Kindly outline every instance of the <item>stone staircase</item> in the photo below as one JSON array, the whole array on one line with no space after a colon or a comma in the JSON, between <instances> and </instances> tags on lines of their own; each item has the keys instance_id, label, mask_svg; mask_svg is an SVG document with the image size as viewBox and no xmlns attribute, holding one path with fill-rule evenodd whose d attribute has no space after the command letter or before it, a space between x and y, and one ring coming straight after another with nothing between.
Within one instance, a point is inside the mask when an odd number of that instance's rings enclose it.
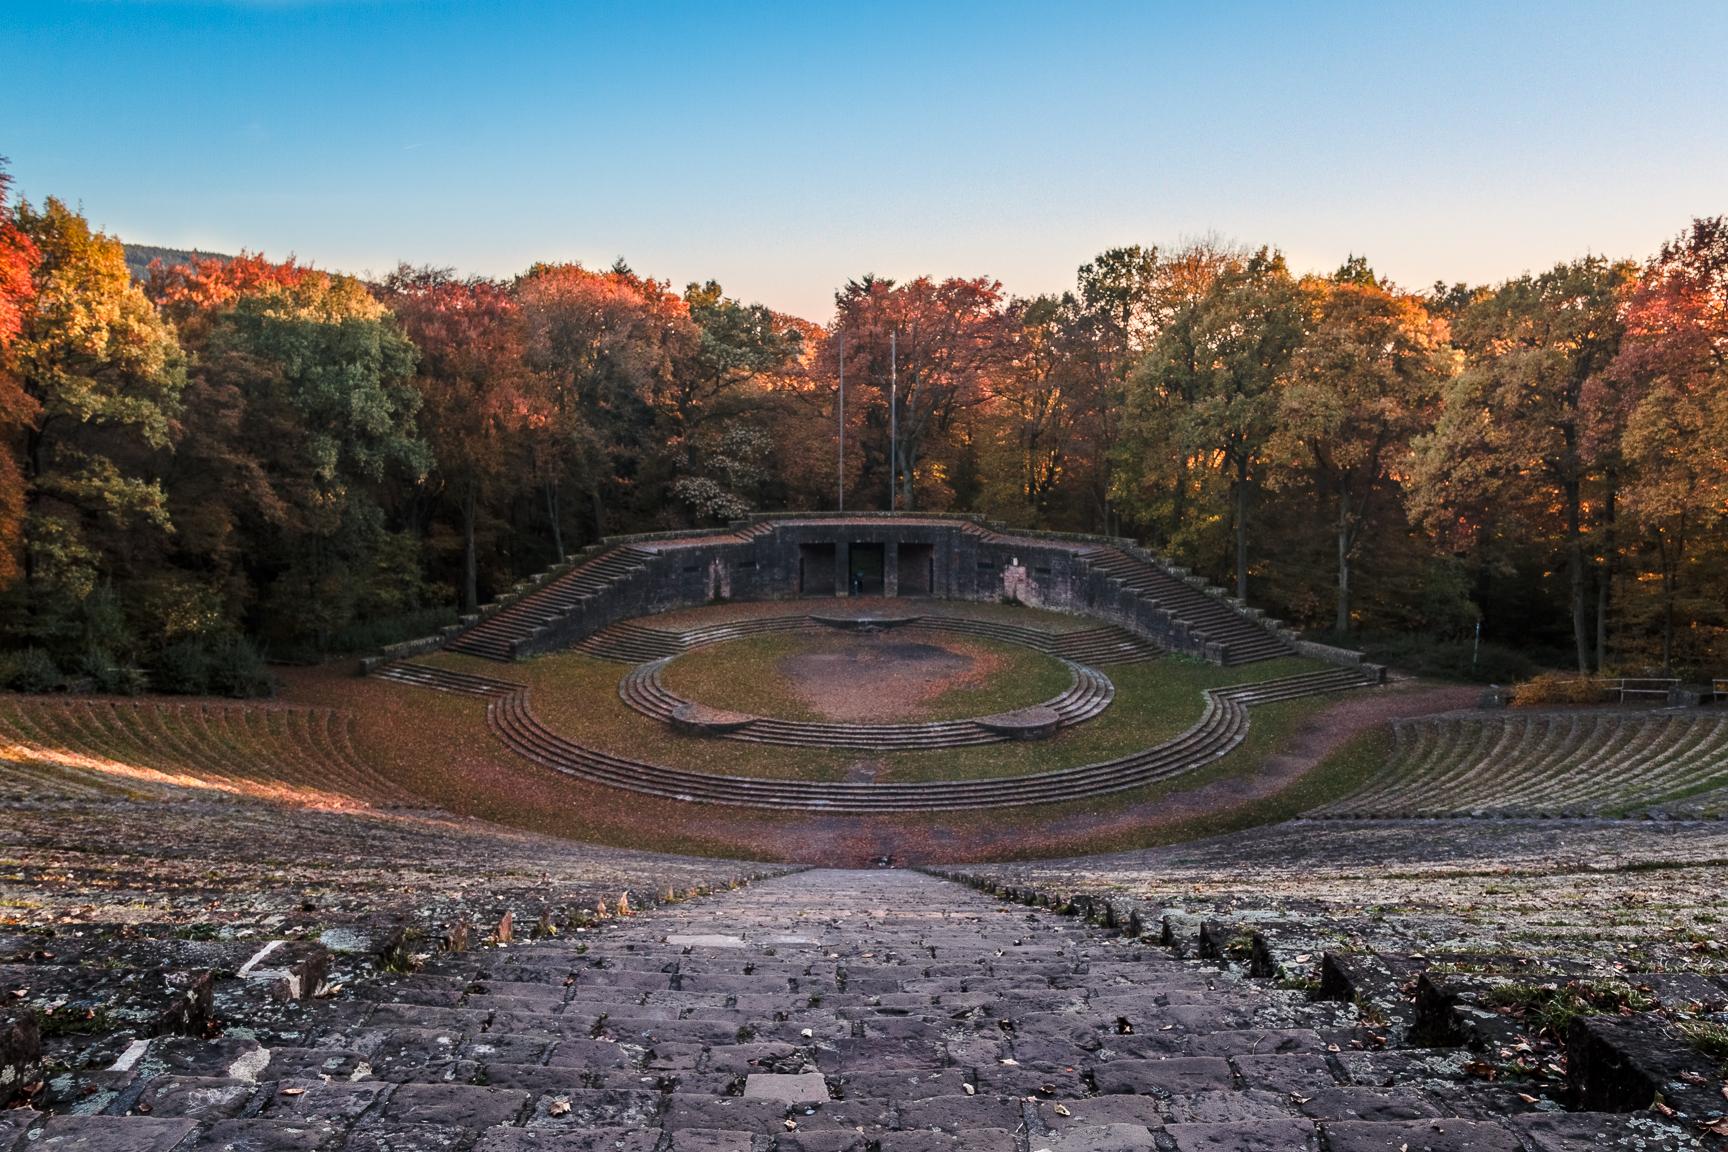
<instances>
[{"instance_id":1,"label":"stone staircase","mask_svg":"<svg viewBox=\"0 0 1728 1152\"><path fill-rule=\"evenodd\" d=\"M1079 553L1094 571L1101 572L1134 594L1164 610L1210 642L1225 644L1227 666L1292 655L1294 651L1286 641L1225 599L1202 590L1182 578L1116 547L1098 547Z\"/></svg>"},{"instance_id":2,"label":"stone staircase","mask_svg":"<svg viewBox=\"0 0 1728 1152\"><path fill-rule=\"evenodd\" d=\"M448 649L502 662L514 658L514 645L535 635L539 630L558 621L580 602L607 591L611 586L642 571L659 558L654 550L631 545L619 545L605 550L558 575L463 630L444 645Z\"/></svg>"},{"instance_id":3,"label":"stone staircase","mask_svg":"<svg viewBox=\"0 0 1728 1152\"><path fill-rule=\"evenodd\" d=\"M1307 1152L1570 1152L1590 1148L1604 1116L1502 1117L1475 1101L1456 1054L1445 1050L1367 1051L1354 1010L1243 977L1226 965L1180 959L1169 949L1045 910L1007 903L916 872L812 872L790 875L551 940L513 941L433 956L417 973L378 985L375 1000L312 1005L277 1022L216 1037L153 1038L85 1077L92 1090L64 1114L0 1113L0 1152L288 1152L292 1150L511 1152L545 1149L621 1152L1122 1152L1133 1150Z\"/></svg>"}]
</instances>

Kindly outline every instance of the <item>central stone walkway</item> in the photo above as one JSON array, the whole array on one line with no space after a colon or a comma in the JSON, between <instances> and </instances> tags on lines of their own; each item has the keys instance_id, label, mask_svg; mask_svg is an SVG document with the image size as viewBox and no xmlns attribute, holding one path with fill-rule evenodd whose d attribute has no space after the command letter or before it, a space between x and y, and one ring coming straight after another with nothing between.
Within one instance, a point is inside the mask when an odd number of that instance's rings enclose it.
<instances>
[{"instance_id":1,"label":"central stone walkway","mask_svg":"<svg viewBox=\"0 0 1728 1152\"><path fill-rule=\"evenodd\" d=\"M1400 1087L1347 1052L1343 1010L1175 957L1154 944L1115 937L1075 919L996 901L959 885L904 871L807 871L557 939L439 956L423 971L382 986L383 1002L326 1004L303 1031L154 1042L102 1115L53 1117L15 1146L34 1150L167 1149L562 1152L1126 1152L1131 1149L1301 1150L1434 1149L1494 1152L1575 1145L1523 1143L1497 1121L1456 1118L1464 1102L1431 1087ZM13 1141L0 1121L0 1150Z\"/></svg>"}]
</instances>

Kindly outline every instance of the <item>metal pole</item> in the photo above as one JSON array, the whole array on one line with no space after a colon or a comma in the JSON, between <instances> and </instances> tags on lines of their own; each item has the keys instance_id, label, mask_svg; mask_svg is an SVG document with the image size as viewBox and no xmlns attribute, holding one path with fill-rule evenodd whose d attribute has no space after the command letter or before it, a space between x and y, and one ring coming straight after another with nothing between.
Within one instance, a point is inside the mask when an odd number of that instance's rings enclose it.
<instances>
[{"instance_id":1,"label":"metal pole","mask_svg":"<svg viewBox=\"0 0 1728 1152\"><path fill-rule=\"evenodd\" d=\"M839 346L839 390L837 411L838 429L838 448L837 471L838 499L837 511L844 512L844 486L845 429L844 402L845 398L844 381L844 332L838 334Z\"/></svg>"},{"instance_id":2,"label":"metal pole","mask_svg":"<svg viewBox=\"0 0 1728 1152\"><path fill-rule=\"evenodd\" d=\"M891 400L890 404L891 424L890 508L891 513L897 510L898 465L897 440L897 333L891 332Z\"/></svg>"}]
</instances>

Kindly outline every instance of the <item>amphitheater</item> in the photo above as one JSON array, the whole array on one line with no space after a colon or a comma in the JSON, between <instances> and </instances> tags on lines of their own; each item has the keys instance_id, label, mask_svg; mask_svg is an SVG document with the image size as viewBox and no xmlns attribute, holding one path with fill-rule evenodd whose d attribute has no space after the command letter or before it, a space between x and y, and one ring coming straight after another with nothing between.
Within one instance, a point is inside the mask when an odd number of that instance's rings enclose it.
<instances>
[{"instance_id":1,"label":"amphitheater","mask_svg":"<svg viewBox=\"0 0 1728 1152\"><path fill-rule=\"evenodd\" d=\"M274 702L0 696L0 1150L584 1150L588 1152L1125 1152L1129 1149L1496 1152L1717 1148L1728 1138L1728 712L1711 705L1484 710L1471 690L1418 681L1300 635L1126 540L1011 531L968 516L761 515L721 530L607 540L452 628L344 668L289 670Z\"/></svg>"}]
</instances>

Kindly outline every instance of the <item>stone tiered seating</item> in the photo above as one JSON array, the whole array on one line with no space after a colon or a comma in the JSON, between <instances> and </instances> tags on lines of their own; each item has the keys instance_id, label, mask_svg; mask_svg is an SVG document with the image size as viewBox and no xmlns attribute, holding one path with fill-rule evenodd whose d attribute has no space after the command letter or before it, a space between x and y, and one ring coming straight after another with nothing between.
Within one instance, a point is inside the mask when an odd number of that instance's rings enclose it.
<instances>
[{"instance_id":1,"label":"stone tiered seating","mask_svg":"<svg viewBox=\"0 0 1728 1152\"><path fill-rule=\"evenodd\" d=\"M1203 633L1207 641L1226 645L1226 664L1238 664L1291 655L1290 644L1222 599L1197 588L1182 579L1115 547L1098 547L1080 554L1094 570L1104 573L1140 597L1169 612L1174 619L1186 622L1192 631Z\"/></svg>"},{"instance_id":2,"label":"stone tiered seating","mask_svg":"<svg viewBox=\"0 0 1728 1152\"><path fill-rule=\"evenodd\" d=\"M494 660L511 660L515 643L532 637L542 628L557 621L575 605L608 589L617 581L634 575L659 558L653 550L630 545L610 547L551 579L460 632L444 646L453 650Z\"/></svg>"},{"instance_id":3,"label":"stone tiered seating","mask_svg":"<svg viewBox=\"0 0 1728 1152\"><path fill-rule=\"evenodd\" d=\"M1442 717L1403 721L1394 726L1394 748L1383 770L1359 791L1311 813L1318 816L1357 817L1514 816L1613 816L1684 807L1687 815L1710 816L1728 814L1728 806L1709 802L1709 793L1728 786L1728 717L1693 711L1570 710L1566 711Z\"/></svg>"},{"instance_id":4,"label":"stone tiered seating","mask_svg":"<svg viewBox=\"0 0 1728 1152\"><path fill-rule=\"evenodd\" d=\"M674 769L590 749L545 727L532 713L526 690L488 703L488 721L507 746L532 762L585 780L673 799L775 809L866 813L974 809L1069 801L1143 786L1205 768L1245 739L1250 706L1364 687L1371 682L1356 669L1333 669L1257 683L1207 691L1203 717L1187 732L1161 744L1109 761L1011 778L900 784L865 784L746 778Z\"/></svg>"},{"instance_id":5,"label":"stone tiered seating","mask_svg":"<svg viewBox=\"0 0 1728 1152\"><path fill-rule=\"evenodd\" d=\"M1155 658L1163 653L1162 649L1148 639L1122 629L1107 625L1079 632L1066 634L1056 637L1051 649L1054 654L1079 663L1093 665L1107 665L1140 662Z\"/></svg>"},{"instance_id":6,"label":"stone tiered seating","mask_svg":"<svg viewBox=\"0 0 1728 1152\"><path fill-rule=\"evenodd\" d=\"M0 696L0 782L9 782L14 794L26 796L43 787L62 795L78 792L163 796L184 794L187 789L329 807L410 804L414 797L377 773L353 747L352 716L336 709L273 704L149 699L53 699Z\"/></svg>"},{"instance_id":7,"label":"stone tiered seating","mask_svg":"<svg viewBox=\"0 0 1728 1152\"><path fill-rule=\"evenodd\" d=\"M1146 638L1109 624L1072 632L1056 632L999 621L928 611L920 614L884 618L884 626L905 627L916 626L1018 644L1080 664L1109 665L1146 661L1163 654L1163 650ZM747 618L678 631L658 628L635 621L621 621L580 640L574 647L590 655L625 663L641 663L662 659L702 646L755 635L810 630L820 626L810 615L786 615Z\"/></svg>"},{"instance_id":8,"label":"stone tiered seating","mask_svg":"<svg viewBox=\"0 0 1728 1152\"><path fill-rule=\"evenodd\" d=\"M1671 821L1358 821L1345 824L1302 820L1226 836L1113 855L969 866L957 872L1024 900L1051 896L1163 936L1174 946L1359 1007L1358 1027L1334 1058L1347 1068L1401 1076L1422 1064L1438 1076L1427 1086L1455 1107L1509 1113L1528 1150L1547 1151L1719 1148L1707 1135L1727 1112L1718 1060L1707 1045L1728 1002L1715 941L1728 855L1728 832L1721 824ZM1446 1066L1464 1069L1472 1082L1446 1084ZM1465 1148L1433 1138L1408 1147Z\"/></svg>"},{"instance_id":9,"label":"stone tiered seating","mask_svg":"<svg viewBox=\"0 0 1728 1152\"><path fill-rule=\"evenodd\" d=\"M438 949L514 932L519 939L572 930L622 899L637 908L779 869L595 847L508 830L429 811L332 810L216 797L206 788L166 785L125 795L86 788L78 769L39 765L28 796L0 796L0 1148L9 1151L35 1112L6 1107L24 1102L68 1115L227 1116L228 1093L191 1082L185 1097L138 1096L147 1079L162 1072L192 1073L184 1060L251 1082L266 1070L233 1047L239 1038L274 1032L272 1080L297 1061L287 1048L311 1046L310 1002L328 1003L322 1018L331 1022L373 1012L379 980L412 968ZM83 1125L91 1144L73 1138L80 1124L57 1123L28 1146L59 1149L153 1148L151 1125L112 1133L112 1124ZM409 979L387 998L411 1001L422 994ZM303 1148L283 1132L267 1148ZM310 1076L321 1058L303 1053ZM53 788L55 775L68 777L70 788ZM260 1148L243 1142L204 1147Z\"/></svg>"},{"instance_id":10,"label":"stone tiered seating","mask_svg":"<svg viewBox=\"0 0 1728 1152\"><path fill-rule=\"evenodd\" d=\"M68 1091L97 1086L72 1115L9 1117L0 1140L35 1149L158 1152L174 1149L531 1150L774 1152L1051 1152L1425 1149L1458 1152L1558 1152L1591 1147L1626 1121L1610 1115L1507 1117L1509 1093L1468 1080L1466 1052L1368 1051L1353 1008L1320 1002L1056 913L1009 904L915 873L806 872L605 925L575 938L529 940L435 955L414 977L377 984L373 1000L312 1007L215 1040L152 1038L125 1068L68 1077ZM1639 1148L1672 1148L1646 1120Z\"/></svg>"},{"instance_id":11,"label":"stone tiered seating","mask_svg":"<svg viewBox=\"0 0 1728 1152\"><path fill-rule=\"evenodd\" d=\"M712 735L745 742L815 748L849 748L888 752L928 750L998 743L1014 738L1007 733L975 719L888 724L791 721L769 717L752 717L747 723L716 729ZM1105 674L1070 662L1071 684L1061 694L1036 706L1054 711L1058 728L1080 724L1102 713L1114 699L1114 686ZM677 725L692 703L666 688L661 676L665 661L656 661L633 668L620 682L619 695L634 710L667 724Z\"/></svg>"},{"instance_id":12,"label":"stone tiered seating","mask_svg":"<svg viewBox=\"0 0 1728 1152\"><path fill-rule=\"evenodd\" d=\"M408 661L397 661L375 668L369 675L381 678L454 694L474 696L483 698L501 696L520 689L521 683L466 673L450 669Z\"/></svg>"},{"instance_id":13,"label":"stone tiered seating","mask_svg":"<svg viewBox=\"0 0 1728 1152\"><path fill-rule=\"evenodd\" d=\"M621 621L583 638L574 646L579 650L598 658L633 664L661 659L678 654L686 649L687 644L682 635L647 626L634 621Z\"/></svg>"}]
</instances>

